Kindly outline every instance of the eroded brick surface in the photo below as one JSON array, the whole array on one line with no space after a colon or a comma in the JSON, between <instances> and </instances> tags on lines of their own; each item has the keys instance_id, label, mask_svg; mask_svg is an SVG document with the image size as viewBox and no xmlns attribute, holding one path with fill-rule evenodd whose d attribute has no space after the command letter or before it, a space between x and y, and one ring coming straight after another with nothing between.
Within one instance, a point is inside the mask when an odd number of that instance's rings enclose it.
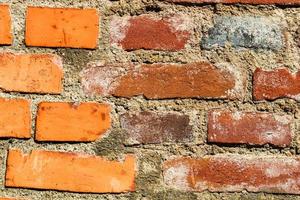
<instances>
[{"instance_id":1,"label":"eroded brick surface","mask_svg":"<svg viewBox=\"0 0 300 200\"><path fill-rule=\"evenodd\" d=\"M46 93L57 94L61 93L62 89L62 81L63 75L62 66L62 62L61 58L55 55L49 54L22 54L4 53L0 53L0 88L5 91L25 92L30 93Z\"/></svg>"},{"instance_id":2,"label":"eroded brick surface","mask_svg":"<svg viewBox=\"0 0 300 200\"><path fill-rule=\"evenodd\" d=\"M251 112L246 112L232 111L220 109L216 109L209 112L208 117L208 141L211 142L221 143L236 144L236 143L258 145L271 144L277 146L284 147L290 145L292 140L292 133L291 129L292 117L285 115L277 114L273 113Z\"/></svg>"},{"instance_id":3,"label":"eroded brick surface","mask_svg":"<svg viewBox=\"0 0 300 200\"><path fill-rule=\"evenodd\" d=\"M293 74L286 68L279 68L271 71L258 68L254 71L253 80L253 96L255 100L273 100L281 98L291 98L300 101L300 71L294 74Z\"/></svg>"},{"instance_id":4,"label":"eroded brick surface","mask_svg":"<svg viewBox=\"0 0 300 200\"><path fill-rule=\"evenodd\" d=\"M142 95L149 99L189 98L227 99L238 99L243 98L244 94L245 81L238 68L227 65L219 65L218 67L206 62L197 62L199 63L182 64L159 64L132 66L124 64L125 65L107 65L91 66L84 69L81 73L83 88L86 93L92 95L100 95L107 96L111 95L119 97L125 97L129 98L135 96Z\"/></svg>"},{"instance_id":5,"label":"eroded brick surface","mask_svg":"<svg viewBox=\"0 0 300 200\"><path fill-rule=\"evenodd\" d=\"M157 18L151 15L140 15L142 16L128 17L114 17L111 22L110 26L110 30L111 44L119 46L126 50L133 50L142 49L151 50L149 49L158 50L165 50L174 51L183 49L188 40L190 36L191 28L192 24L192 20L186 16L182 16L178 15L162 18Z\"/></svg>"},{"instance_id":6,"label":"eroded brick surface","mask_svg":"<svg viewBox=\"0 0 300 200\"><path fill-rule=\"evenodd\" d=\"M299 179L300 163L298 158L290 157L265 157L245 156L237 154L230 154L228 155L223 155L209 156L202 158L179 158L165 162L164 167L164 181L169 187L189 191L200 191L208 190L212 192L238 192L244 190L251 192L261 192L280 193L299 194L300 188Z\"/></svg>"}]
</instances>

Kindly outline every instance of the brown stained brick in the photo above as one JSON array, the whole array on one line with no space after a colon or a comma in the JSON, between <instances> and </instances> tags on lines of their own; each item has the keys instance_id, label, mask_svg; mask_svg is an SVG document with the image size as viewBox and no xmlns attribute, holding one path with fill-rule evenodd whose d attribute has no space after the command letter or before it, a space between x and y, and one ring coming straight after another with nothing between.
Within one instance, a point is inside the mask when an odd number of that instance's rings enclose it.
<instances>
[{"instance_id":1,"label":"brown stained brick","mask_svg":"<svg viewBox=\"0 0 300 200\"><path fill-rule=\"evenodd\" d=\"M206 62L195 62L197 63L183 64L147 64L136 66L126 64L122 65L107 65L89 66L81 72L82 82L83 88L85 93L91 95L113 96L130 98L136 96L142 95L148 99L192 98L221 99L238 99L243 98L245 85L244 77L240 73L239 69L226 65L218 65L218 67Z\"/></svg>"},{"instance_id":2,"label":"brown stained brick","mask_svg":"<svg viewBox=\"0 0 300 200\"><path fill-rule=\"evenodd\" d=\"M11 19L9 7L10 6L6 5L0 4L0 44L7 45L8 45L12 44L12 40L11 25Z\"/></svg>"},{"instance_id":3,"label":"brown stained brick","mask_svg":"<svg viewBox=\"0 0 300 200\"><path fill-rule=\"evenodd\" d=\"M86 48L94 49L97 47L99 23L99 17L96 9L88 9L66 8L59 8L37 7L28 7L27 11L26 20L26 33L25 39L26 45L31 46L56 47Z\"/></svg>"},{"instance_id":4,"label":"brown stained brick","mask_svg":"<svg viewBox=\"0 0 300 200\"><path fill-rule=\"evenodd\" d=\"M114 45L121 46L125 50L135 50L139 49L154 50L163 50L174 51L184 49L187 42L190 37L192 21L188 17L176 15L174 16L162 18L156 18L151 15L140 15L142 16L126 17L114 17L111 22L110 26L111 38L111 44Z\"/></svg>"},{"instance_id":5,"label":"brown stained brick","mask_svg":"<svg viewBox=\"0 0 300 200\"><path fill-rule=\"evenodd\" d=\"M28 100L22 99L10 99L0 98L0 137L3 138L30 138L31 136L31 120L30 107L30 103Z\"/></svg>"},{"instance_id":6,"label":"brown stained brick","mask_svg":"<svg viewBox=\"0 0 300 200\"><path fill-rule=\"evenodd\" d=\"M61 93L62 89L62 81L63 75L61 58L55 55L49 54L22 54L4 53L0 53L0 88L5 91L23 92L32 93L46 93L57 94Z\"/></svg>"},{"instance_id":7,"label":"brown stained brick","mask_svg":"<svg viewBox=\"0 0 300 200\"><path fill-rule=\"evenodd\" d=\"M135 157L132 155L127 155L124 161L110 161L98 156L89 155L74 153L57 152L41 150L34 150L29 154L24 154L19 150L9 150L8 155L5 182L6 187L28 188L76 192L95 193L116 193L134 191L135 187L134 178L135 180Z\"/></svg>"},{"instance_id":8,"label":"brown stained brick","mask_svg":"<svg viewBox=\"0 0 300 200\"><path fill-rule=\"evenodd\" d=\"M254 73L253 82L253 96L255 100L273 100L281 98L290 98L295 100L300 101L300 71L294 74L293 74L286 68L282 68L276 69L272 71L265 71L259 68L257 68Z\"/></svg>"},{"instance_id":9,"label":"brown stained brick","mask_svg":"<svg viewBox=\"0 0 300 200\"><path fill-rule=\"evenodd\" d=\"M41 141L78 141L85 142L94 141L102 135L109 129L111 121L110 118L110 106L106 104L94 103L91 102L87 103L74 104L65 102L43 102L39 104L38 109L36 125L36 140Z\"/></svg>"},{"instance_id":10,"label":"brown stained brick","mask_svg":"<svg viewBox=\"0 0 300 200\"><path fill-rule=\"evenodd\" d=\"M219 109L210 111L208 115L208 141L211 142L221 143L236 144L246 144L259 145L270 144L281 147L285 147L290 145L292 140L292 136L291 125L292 119L290 116L271 113L247 112L241 112L237 111L233 112L226 110Z\"/></svg>"},{"instance_id":11,"label":"brown stained brick","mask_svg":"<svg viewBox=\"0 0 300 200\"><path fill-rule=\"evenodd\" d=\"M184 115L172 113L158 114L160 113L151 112L143 111L145 112L133 113L128 113L121 115L120 119L122 128L124 129L127 135L127 138L130 144L149 144L154 143L154 144L166 142L190 142L193 136L192 133L192 128L189 124L190 120L188 115Z\"/></svg>"},{"instance_id":12,"label":"brown stained brick","mask_svg":"<svg viewBox=\"0 0 300 200\"><path fill-rule=\"evenodd\" d=\"M289 5L300 5L300 0L165 0L163 1L178 3L201 3L199 4L208 3L216 3L233 4L239 3L242 4L270 4Z\"/></svg>"},{"instance_id":13,"label":"brown stained brick","mask_svg":"<svg viewBox=\"0 0 300 200\"><path fill-rule=\"evenodd\" d=\"M300 165L299 158L291 157L273 156L275 157L262 157L248 156L236 154L230 154L226 155L221 155L209 156L201 158L180 158L167 161L164 164L163 171L165 183L170 187L187 191L194 191L201 192L205 190L212 192L239 192L245 190L252 192L284 193L291 194L300 194L300 186L299 182L300 174Z\"/></svg>"}]
</instances>

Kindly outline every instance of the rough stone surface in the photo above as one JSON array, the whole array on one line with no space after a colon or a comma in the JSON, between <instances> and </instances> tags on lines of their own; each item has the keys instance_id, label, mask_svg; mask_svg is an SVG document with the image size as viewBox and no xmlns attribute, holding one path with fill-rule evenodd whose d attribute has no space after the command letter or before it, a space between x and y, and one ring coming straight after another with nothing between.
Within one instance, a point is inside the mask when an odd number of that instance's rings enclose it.
<instances>
[{"instance_id":1,"label":"rough stone surface","mask_svg":"<svg viewBox=\"0 0 300 200\"><path fill-rule=\"evenodd\" d=\"M177 114L173 113L161 114L153 112L146 112L134 113L126 113L120 117L121 127L125 130L127 137L130 144L148 144L152 143L175 142L183 143L186 142L190 142L193 136L192 133L192 128L189 124L189 116L185 115Z\"/></svg>"},{"instance_id":2,"label":"rough stone surface","mask_svg":"<svg viewBox=\"0 0 300 200\"><path fill-rule=\"evenodd\" d=\"M265 49L278 50L282 48L284 44L283 37L282 27L278 24L274 22L269 18L264 17L238 16L224 16L220 17L216 17L215 21L215 25L209 30L207 35L202 38L201 44L202 48L207 49L211 49L217 47L224 47L226 43L230 43L234 48L244 48Z\"/></svg>"}]
</instances>

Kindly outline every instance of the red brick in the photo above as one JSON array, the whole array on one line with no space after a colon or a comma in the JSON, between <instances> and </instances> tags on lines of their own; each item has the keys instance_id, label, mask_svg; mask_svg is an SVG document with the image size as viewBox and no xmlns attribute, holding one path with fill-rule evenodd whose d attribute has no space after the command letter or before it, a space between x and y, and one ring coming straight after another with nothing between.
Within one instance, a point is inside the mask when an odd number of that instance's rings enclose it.
<instances>
[{"instance_id":1,"label":"red brick","mask_svg":"<svg viewBox=\"0 0 300 200\"><path fill-rule=\"evenodd\" d=\"M237 112L239 111L232 112L228 110L213 110L209 112L208 119L208 142L225 143L236 143L258 145L271 144L276 146L285 147L290 145L292 140L291 125L292 118L290 116L271 113L249 112Z\"/></svg>"},{"instance_id":2,"label":"red brick","mask_svg":"<svg viewBox=\"0 0 300 200\"><path fill-rule=\"evenodd\" d=\"M154 50L163 50L174 51L184 49L187 42L190 37L191 28L192 22L188 17L175 15L176 16L161 18L156 18L151 15L140 15L142 16L128 17L113 17L111 24L111 41L112 45L120 46L125 50L135 50L139 49Z\"/></svg>"},{"instance_id":3,"label":"red brick","mask_svg":"<svg viewBox=\"0 0 300 200\"><path fill-rule=\"evenodd\" d=\"M190 142L193 136L192 133L192 126L189 125L190 120L188 115L183 115L175 113L160 113L144 111L145 112L133 113L128 113L121 115L120 119L122 128L125 130L128 140L130 144L148 144L152 143L173 142Z\"/></svg>"},{"instance_id":4,"label":"red brick","mask_svg":"<svg viewBox=\"0 0 300 200\"><path fill-rule=\"evenodd\" d=\"M38 109L36 125L36 140L41 141L80 141L85 142L94 141L104 134L110 126L110 106L106 104L92 103L93 102L86 103L82 103L78 104L62 102L43 102L39 104Z\"/></svg>"},{"instance_id":5,"label":"red brick","mask_svg":"<svg viewBox=\"0 0 300 200\"><path fill-rule=\"evenodd\" d=\"M7 45L8 45L12 44L12 40L11 25L11 18L9 8L9 6L7 5L0 4L0 44Z\"/></svg>"},{"instance_id":6,"label":"red brick","mask_svg":"<svg viewBox=\"0 0 300 200\"><path fill-rule=\"evenodd\" d=\"M3 138L30 138L31 136L31 120L30 107L30 103L28 100L22 99L8 99L0 98L0 137Z\"/></svg>"},{"instance_id":7,"label":"red brick","mask_svg":"<svg viewBox=\"0 0 300 200\"><path fill-rule=\"evenodd\" d=\"M56 47L86 48L90 48L93 49L97 47L99 23L99 17L96 9L87 9L65 8L32 7L28 7L27 11L26 22L26 35L25 39L26 45L31 46Z\"/></svg>"},{"instance_id":8,"label":"red brick","mask_svg":"<svg viewBox=\"0 0 300 200\"><path fill-rule=\"evenodd\" d=\"M63 75L62 68L62 62L60 57L54 55L48 54L22 54L4 53L0 53L0 88L5 91L23 92L34 93L44 93L59 94L62 89L62 79Z\"/></svg>"},{"instance_id":9,"label":"red brick","mask_svg":"<svg viewBox=\"0 0 300 200\"><path fill-rule=\"evenodd\" d=\"M168 2L183 3L201 3L199 4L208 3L216 3L233 4L237 3L246 4L271 4L288 5L300 5L300 1L298 0L163 0Z\"/></svg>"},{"instance_id":10,"label":"red brick","mask_svg":"<svg viewBox=\"0 0 300 200\"><path fill-rule=\"evenodd\" d=\"M187 98L228 99L233 99L242 98L244 94L244 77L241 76L238 69L227 65L221 65L215 66L209 63L203 62L197 62L199 63L181 64L156 64L132 66L127 64L121 65L106 65L90 66L81 72L82 82L85 93L92 95L101 95L106 96L111 95L119 97L125 97L129 98L135 96L142 95L149 99Z\"/></svg>"},{"instance_id":11,"label":"red brick","mask_svg":"<svg viewBox=\"0 0 300 200\"><path fill-rule=\"evenodd\" d=\"M291 98L300 101L300 71L299 71L293 75L289 70L285 68L281 68L270 71L265 71L259 68L257 68L254 73L253 82L253 96L255 100L273 100L281 98Z\"/></svg>"},{"instance_id":12,"label":"red brick","mask_svg":"<svg viewBox=\"0 0 300 200\"><path fill-rule=\"evenodd\" d=\"M289 157L261 157L237 155L223 155L209 156L197 159L193 158L179 158L165 162L164 167L164 180L167 185L174 188L189 191L199 191L199 192L207 190L213 192L237 192L245 190L252 192L284 193L295 194L300 194L300 185L299 181L300 175L300 165L299 158Z\"/></svg>"},{"instance_id":13,"label":"red brick","mask_svg":"<svg viewBox=\"0 0 300 200\"><path fill-rule=\"evenodd\" d=\"M74 153L56 152L41 150L34 150L29 154L24 154L19 150L9 150L7 162L7 168L5 182L5 187L14 187L40 189L78 192L101 193L116 193L134 191L135 187L134 179L135 177L135 157L132 155L127 155L124 161L109 161L104 158L96 156Z\"/></svg>"}]
</instances>

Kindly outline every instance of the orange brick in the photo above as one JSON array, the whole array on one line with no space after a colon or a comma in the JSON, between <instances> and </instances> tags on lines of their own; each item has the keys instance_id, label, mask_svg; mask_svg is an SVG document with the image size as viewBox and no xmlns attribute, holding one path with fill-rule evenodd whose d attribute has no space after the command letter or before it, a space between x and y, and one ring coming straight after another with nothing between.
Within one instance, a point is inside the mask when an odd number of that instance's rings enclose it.
<instances>
[{"instance_id":1,"label":"orange brick","mask_svg":"<svg viewBox=\"0 0 300 200\"><path fill-rule=\"evenodd\" d=\"M61 80L63 75L62 68L62 62L60 57L50 54L20 54L4 53L0 53L0 88L6 91L26 92L33 93L50 93L57 94L61 92L62 88L62 82Z\"/></svg>"},{"instance_id":2,"label":"orange brick","mask_svg":"<svg viewBox=\"0 0 300 200\"><path fill-rule=\"evenodd\" d=\"M4 137L6 138L10 137L15 138L30 138L31 136L31 123L30 104L28 100L20 99L8 99L0 98L0 137Z\"/></svg>"},{"instance_id":3,"label":"orange brick","mask_svg":"<svg viewBox=\"0 0 300 200\"><path fill-rule=\"evenodd\" d=\"M97 156L85 155L74 153L55 152L40 150L34 150L28 155L23 154L20 150L9 150L7 162L6 180L5 185L9 187L14 187L56 190L78 192L105 193L111 192L112 193L126 192L135 190L135 185L134 181L135 173L135 157L132 155L127 155L124 161L110 161Z\"/></svg>"},{"instance_id":4,"label":"orange brick","mask_svg":"<svg viewBox=\"0 0 300 200\"><path fill-rule=\"evenodd\" d=\"M60 47L85 48L89 48L93 49L97 47L99 21L99 17L96 9L86 9L64 8L31 7L29 7L27 11L26 22L26 36L25 41L28 46Z\"/></svg>"},{"instance_id":5,"label":"orange brick","mask_svg":"<svg viewBox=\"0 0 300 200\"><path fill-rule=\"evenodd\" d=\"M12 44L12 40L11 25L11 19L10 15L9 6L7 5L0 5L0 44L7 45L8 45Z\"/></svg>"},{"instance_id":6,"label":"orange brick","mask_svg":"<svg viewBox=\"0 0 300 200\"><path fill-rule=\"evenodd\" d=\"M78 105L72 103L58 102L43 102L39 104L38 109L36 129L36 140L41 141L83 141L85 142L90 141L94 141L100 136L105 133L110 126L110 106L106 104L92 103L82 103Z\"/></svg>"}]
</instances>

